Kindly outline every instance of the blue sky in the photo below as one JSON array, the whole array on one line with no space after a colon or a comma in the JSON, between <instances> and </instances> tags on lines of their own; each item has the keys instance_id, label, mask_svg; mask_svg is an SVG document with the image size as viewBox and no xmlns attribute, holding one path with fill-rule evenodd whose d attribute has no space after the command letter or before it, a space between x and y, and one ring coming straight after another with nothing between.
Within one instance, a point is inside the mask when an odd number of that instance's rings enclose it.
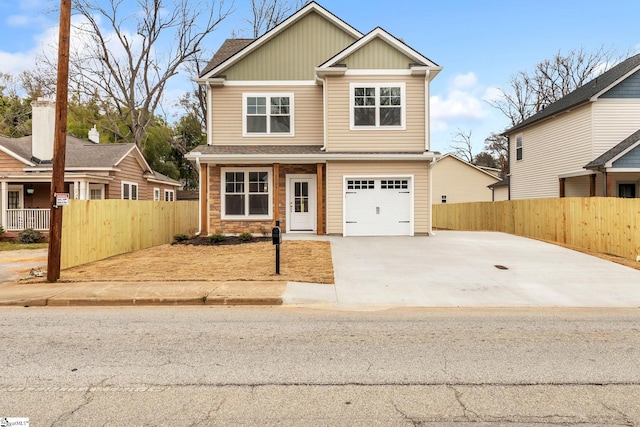
<instances>
[{"instance_id":1,"label":"blue sky","mask_svg":"<svg viewBox=\"0 0 640 427\"><path fill-rule=\"evenodd\" d=\"M614 0L607 2L588 0L538 0L534 1L478 0L383 0L319 0L321 5L365 34L379 25L444 68L432 83L432 149L447 152L456 130L471 131L475 152L482 150L483 141L491 132L503 130L508 123L504 117L486 103L487 97L494 96L498 87L506 87L511 75L521 70L530 70L540 61L550 57L560 50L564 52L582 47L589 51L595 51L601 46L614 47L621 51L640 52L640 32L637 28L640 14L640 0ZM14 73L33 68L35 55L43 49L42 45L57 39L57 15L50 12L60 2L49 0L0 0L0 71ZM235 13L207 38L207 47L213 52L232 31L243 27L247 9L247 0L235 0ZM185 74L173 80L167 96L176 97L191 87ZM134 4L134 0L124 0L124 4Z\"/></svg>"}]
</instances>

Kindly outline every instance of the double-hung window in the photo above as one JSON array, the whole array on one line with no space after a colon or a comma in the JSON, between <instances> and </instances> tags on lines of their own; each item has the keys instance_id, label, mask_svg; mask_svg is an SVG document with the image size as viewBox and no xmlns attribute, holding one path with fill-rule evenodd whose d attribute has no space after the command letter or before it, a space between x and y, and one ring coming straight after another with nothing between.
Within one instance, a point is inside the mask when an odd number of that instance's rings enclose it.
<instances>
[{"instance_id":1,"label":"double-hung window","mask_svg":"<svg viewBox=\"0 0 640 427\"><path fill-rule=\"evenodd\" d=\"M175 198L174 191L172 190L166 190L165 188L164 193L164 200L166 201L173 202Z\"/></svg>"},{"instance_id":2,"label":"double-hung window","mask_svg":"<svg viewBox=\"0 0 640 427\"><path fill-rule=\"evenodd\" d=\"M271 170L266 168L252 168L248 169L232 168L222 168L222 218L271 219L271 202L272 198L271 187Z\"/></svg>"},{"instance_id":3,"label":"double-hung window","mask_svg":"<svg viewBox=\"0 0 640 427\"><path fill-rule=\"evenodd\" d=\"M350 83L352 105L351 108L351 129L368 129L372 128L387 129L404 129L405 125L406 110L405 103L405 83L386 83L382 84L366 83Z\"/></svg>"},{"instance_id":4,"label":"double-hung window","mask_svg":"<svg viewBox=\"0 0 640 427\"><path fill-rule=\"evenodd\" d=\"M516 160L522 160L523 156L523 138L522 134L518 134L517 136L516 134Z\"/></svg>"},{"instance_id":5,"label":"double-hung window","mask_svg":"<svg viewBox=\"0 0 640 427\"><path fill-rule=\"evenodd\" d=\"M121 195L122 195L121 199L132 200L138 200L138 183L122 182L122 190Z\"/></svg>"},{"instance_id":6,"label":"double-hung window","mask_svg":"<svg viewBox=\"0 0 640 427\"><path fill-rule=\"evenodd\" d=\"M292 136L294 132L293 101L293 93L281 93L279 94L243 94L243 108L244 112L243 127L243 135L248 136Z\"/></svg>"}]
</instances>

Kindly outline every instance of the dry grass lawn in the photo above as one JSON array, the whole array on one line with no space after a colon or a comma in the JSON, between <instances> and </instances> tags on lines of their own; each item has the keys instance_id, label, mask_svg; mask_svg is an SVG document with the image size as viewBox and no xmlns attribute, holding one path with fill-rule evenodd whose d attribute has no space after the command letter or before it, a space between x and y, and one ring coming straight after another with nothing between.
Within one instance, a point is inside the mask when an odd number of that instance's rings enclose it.
<instances>
[{"instance_id":1,"label":"dry grass lawn","mask_svg":"<svg viewBox=\"0 0 640 427\"><path fill-rule=\"evenodd\" d=\"M286 241L281 246L281 258L280 275L275 275L275 247L269 242L261 242L221 246L165 245L138 251L71 268L61 272L61 281L79 282L98 281L291 281L330 284L334 283L334 276L330 243L322 241Z\"/></svg>"}]
</instances>

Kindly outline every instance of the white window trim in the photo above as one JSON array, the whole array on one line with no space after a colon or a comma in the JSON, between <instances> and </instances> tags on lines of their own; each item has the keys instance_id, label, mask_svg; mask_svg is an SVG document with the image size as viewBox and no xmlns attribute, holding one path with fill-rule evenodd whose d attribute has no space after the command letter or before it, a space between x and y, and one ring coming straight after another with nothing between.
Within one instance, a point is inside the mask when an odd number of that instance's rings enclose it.
<instances>
[{"instance_id":1,"label":"white window trim","mask_svg":"<svg viewBox=\"0 0 640 427\"><path fill-rule=\"evenodd\" d=\"M8 207L9 200L8 199L8 193L11 192L18 192L19 207L16 209L25 209L24 198L24 185L8 185L6 200L6 209L10 209Z\"/></svg>"},{"instance_id":2,"label":"white window trim","mask_svg":"<svg viewBox=\"0 0 640 427\"><path fill-rule=\"evenodd\" d=\"M121 184L121 199L126 200L139 200L140 198L140 188L138 183L134 182L122 181ZM126 185L130 186L129 191L129 198L125 199L124 196L124 189L125 185ZM130 196L132 196L131 186L136 186L136 198L134 199Z\"/></svg>"},{"instance_id":3,"label":"white window trim","mask_svg":"<svg viewBox=\"0 0 640 427\"><path fill-rule=\"evenodd\" d=\"M263 93L255 92L250 93L243 93L242 108L242 125L243 137L256 138L293 137L295 136L295 116L294 93L290 92L267 92ZM269 132L270 102L269 97L289 97L290 117L290 133L273 133ZM263 97L267 98L267 133L247 133L247 99L250 97Z\"/></svg>"},{"instance_id":4,"label":"white window trim","mask_svg":"<svg viewBox=\"0 0 640 427\"><path fill-rule=\"evenodd\" d=\"M157 201L161 201L160 194L161 196L160 188L155 187L153 190L153 195L154 199L152 200Z\"/></svg>"},{"instance_id":5,"label":"white window trim","mask_svg":"<svg viewBox=\"0 0 640 427\"><path fill-rule=\"evenodd\" d=\"M406 130L406 82L386 82L382 83L360 82L357 83L353 82L349 86L349 94L350 130L358 131L369 130L390 130L395 131L402 130ZM376 126L355 126L354 122L355 94L355 88L372 87L376 89ZM379 111L380 113L380 87L400 87L401 93L401 126L382 126L379 124L380 118Z\"/></svg>"},{"instance_id":6,"label":"white window trim","mask_svg":"<svg viewBox=\"0 0 640 427\"><path fill-rule=\"evenodd\" d=\"M250 168L235 167L231 168L221 168L220 185L221 220L236 220L251 221L255 220L259 221L266 220L271 220L273 217L273 192L274 188L273 183L273 173L272 168ZM268 215L249 215L248 203L249 203L248 197L246 198L245 215L226 215L225 188L225 174L228 172L245 172L245 183L246 193L248 196L248 181L250 172L268 172L267 182L269 191L268 192L268 202L269 210Z\"/></svg>"},{"instance_id":7,"label":"white window trim","mask_svg":"<svg viewBox=\"0 0 640 427\"><path fill-rule=\"evenodd\" d=\"M175 194L174 190L165 189L164 192L164 201L168 201L171 202L175 201ZM170 195L170 199L172 200L167 200L167 196Z\"/></svg>"},{"instance_id":8,"label":"white window trim","mask_svg":"<svg viewBox=\"0 0 640 427\"><path fill-rule=\"evenodd\" d=\"M100 190L101 194L101 195L100 199L92 199L95 200L104 200L105 198L105 188L104 184L89 184L88 198L91 199L91 191L94 190Z\"/></svg>"},{"instance_id":9,"label":"white window trim","mask_svg":"<svg viewBox=\"0 0 640 427\"><path fill-rule=\"evenodd\" d=\"M523 153L523 135L524 134L520 133L515 136L515 157L516 161L520 161L524 158ZM518 160L518 149L519 147L520 148L521 154L520 153L520 157ZM518 141L521 145L518 147Z\"/></svg>"}]
</instances>

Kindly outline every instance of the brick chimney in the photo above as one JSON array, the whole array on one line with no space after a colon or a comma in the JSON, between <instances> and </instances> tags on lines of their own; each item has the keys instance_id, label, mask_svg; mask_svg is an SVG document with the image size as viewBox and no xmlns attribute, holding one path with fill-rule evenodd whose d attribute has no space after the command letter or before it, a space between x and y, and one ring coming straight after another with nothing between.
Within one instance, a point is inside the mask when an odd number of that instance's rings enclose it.
<instances>
[{"instance_id":1,"label":"brick chimney","mask_svg":"<svg viewBox=\"0 0 640 427\"><path fill-rule=\"evenodd\" d=\"M49 99L43 98L39 98L31 103L32 107L32 156L41 161L51 161L53 157L55 124L55 102Z\"/></svg>"}]
</instances>

